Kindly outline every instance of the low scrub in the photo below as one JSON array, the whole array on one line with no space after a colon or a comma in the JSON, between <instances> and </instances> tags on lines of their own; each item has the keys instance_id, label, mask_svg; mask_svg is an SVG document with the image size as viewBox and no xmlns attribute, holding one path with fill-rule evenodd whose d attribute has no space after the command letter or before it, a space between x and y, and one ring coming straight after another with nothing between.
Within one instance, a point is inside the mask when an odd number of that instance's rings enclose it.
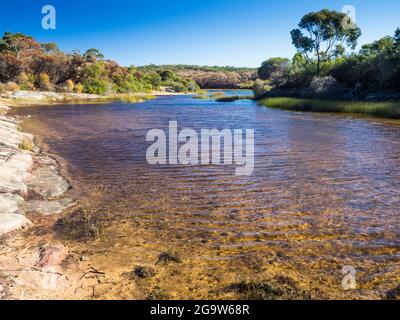
<instances>
[{"instance_id":1,"label":"low scrub","mask_svg":"<svg viewBox=\"0 0 400 320\"><path fill-rule=\"evenodd\" d=\"M269 98L258 101L260 104L269 107L295 111L321 112L340 113L345 113L362 114L386 118L400 119L400 102L372 102L350 101L337 101L325 100L309 99L287 98L282 97L280 98Z\"/></svg>"}]
</instances>

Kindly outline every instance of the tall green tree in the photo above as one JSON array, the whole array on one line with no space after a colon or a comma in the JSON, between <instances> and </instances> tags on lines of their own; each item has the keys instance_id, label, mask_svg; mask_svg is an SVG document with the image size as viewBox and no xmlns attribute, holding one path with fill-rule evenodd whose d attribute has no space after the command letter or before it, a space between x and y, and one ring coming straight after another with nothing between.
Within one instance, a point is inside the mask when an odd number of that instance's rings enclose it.
<instances>
[{"instance_id":1,"label":"tall green tree","mask_svg":"<svg viewBox=\"0 0 400 320\"><path fill-rule=\"evenodd\" d=\"M354 50L357 44L357 40L361 35L361 30L353 23L348 24L349 18L346 14L325 9L318 12L312 12L304 16L299 23L298 28L291 31L292 41L298 52L304 55L308 61L314 66L316 75L320 75L332 59L342 55L345 51L346 46Z\"/></svg>"}]
</instances>

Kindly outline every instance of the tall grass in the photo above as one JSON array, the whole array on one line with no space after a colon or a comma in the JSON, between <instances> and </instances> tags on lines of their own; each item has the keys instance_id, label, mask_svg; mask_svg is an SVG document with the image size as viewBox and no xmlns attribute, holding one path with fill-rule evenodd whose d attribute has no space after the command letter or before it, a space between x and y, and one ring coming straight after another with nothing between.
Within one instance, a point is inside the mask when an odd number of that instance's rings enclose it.
<instances>
[{"instance_id":1,"label":"tall grass","mask_svg":"<svg viewBox=\"0 0 400 320\"><path fill-rule=\"evenodd\" d=\"M362 114L386 118L400 119L400 102L371 102L349 101L334 101L328 100L306 99L279 97L277 98L268 98L259 101L259 104L269 107L295 111L321 112L342 113Z\"/></svg>"}]
</instances>

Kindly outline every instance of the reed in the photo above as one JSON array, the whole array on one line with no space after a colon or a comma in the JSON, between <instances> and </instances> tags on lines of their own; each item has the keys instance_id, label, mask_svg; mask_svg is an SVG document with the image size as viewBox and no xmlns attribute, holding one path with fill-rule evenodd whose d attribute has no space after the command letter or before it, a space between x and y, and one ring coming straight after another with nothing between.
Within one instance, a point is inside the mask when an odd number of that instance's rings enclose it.
<instances>
[{"instance_id":1,"label":"reed","mask_svg":"<svg viewBox=\"0 0 400 320\"><path fill-rule=\"evenodd\" d=\"M319 112L342 113L362 114L386 118L399 119L400 117L400 102L373 102L351 101L340 101L324 100L279 97L275 98L268 98L259 101L259 104L269 107L295 111Z\"/></svg>"}]
</instances>

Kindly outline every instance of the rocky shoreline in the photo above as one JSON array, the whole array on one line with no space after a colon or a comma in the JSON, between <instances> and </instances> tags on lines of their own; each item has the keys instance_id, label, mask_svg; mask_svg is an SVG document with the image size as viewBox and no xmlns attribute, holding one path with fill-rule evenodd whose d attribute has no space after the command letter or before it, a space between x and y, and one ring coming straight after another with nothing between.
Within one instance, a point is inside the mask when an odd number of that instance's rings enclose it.
<instances>
[{"instance_id":1,"label":"rocky shoreline","mask_svg":"<svg viewBox=\"0 0 400 320\"><path fill-rule=\"evenodd\" d=\"M67 254L68 250L64 245L53 239L38 235L36 238L31 238L41 221L46 221L50 218L49 225L60 214L79 203L65 195L71 188L70 183L60 174L59 165L55 159L41 151L33 142L35 136L22 132L20 128L20 120L8 114L11 108L18 106L15 101L7 99L0 99L0 299L21 299L52 298L47 294L63 282L60 276L61 269L60 264Z\"/></svg>"},{"instance_id":2,"label":"rocky shoreline","mask_svg":"<svg viewBox=\"0 0 400 320\"><path fill-rule=\"evenodd\" d=\"M27 218L26 214L32 214L47 215L60 213L64 210L76 204L74 200L63 197L64 193L71 187L66 179L60 175L57 162L48 155L44 154L33 142L34 137L27 133L21 132L18 119L17 119L6 114L14 103L4 99L0 101L0 237L22 228L26 228L32 225L32 222Z\"/></svg>"}]
</instances>

